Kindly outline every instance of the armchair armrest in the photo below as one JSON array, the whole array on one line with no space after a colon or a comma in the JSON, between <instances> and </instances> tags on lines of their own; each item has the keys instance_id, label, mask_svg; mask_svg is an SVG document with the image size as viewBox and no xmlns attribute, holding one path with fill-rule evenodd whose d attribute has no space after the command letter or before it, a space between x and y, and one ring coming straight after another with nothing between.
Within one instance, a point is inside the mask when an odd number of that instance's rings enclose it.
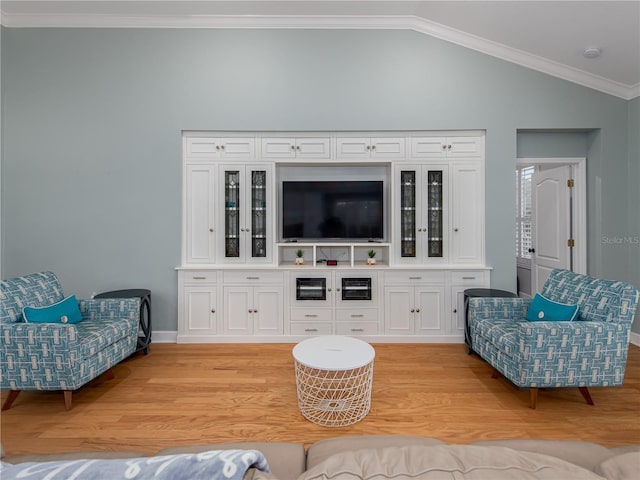
<instances>
[{"instance_id":1,"label":"armchair armrest","mask_svg":"<svg viewBox=\"0 0 640 480\"><path fill-rule=\"evenodd\" d=\"M515 322L525 320L531 299L525 298L477 297L475 298L470 298L468 303L470 324L474 319L481 320L497 319L506 320L511 320Z\"/></svg>"},{"instance_id":2,"label":"armchair armrest","mask_svg":"<svg viewBox=\"0 0 640 480\"><path fill-rule=\"evenodd\" d=\"M140 298L107 298L103 299L84 299L79 301L79 306L83 319L108 319L127 318L139 320L141 302Z\"/></svg>"},{"instance_id":3,"label":"armchair armrest","mask_svg":"<svg viewBox=\"0 0 640 480\"><path fill-rule=\"evenodd\" d=\"M529 322L525 321L520 324L518 333L520 341L526 346L533 348L545 348L546 353L548 344L553 343L555 352L574 352L584 350L595 350L596 346L601 349L615 349L621 346L626 350L629 336L629 327L623 324L611 322L559 321L550 322L545 321Z\"/></svg>"}]
</instances>

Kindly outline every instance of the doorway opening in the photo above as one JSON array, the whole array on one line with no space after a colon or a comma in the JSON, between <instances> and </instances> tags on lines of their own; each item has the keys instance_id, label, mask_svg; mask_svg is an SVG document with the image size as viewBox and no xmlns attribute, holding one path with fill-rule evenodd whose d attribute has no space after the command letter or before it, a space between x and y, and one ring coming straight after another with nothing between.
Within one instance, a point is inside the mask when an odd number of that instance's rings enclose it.
<instances>
[{"instance_id":1,"label":"doorway opening","mask_svg":"<svg viewBox=\"0 0 640 480\"><path fill-rule=\"evenodd\" d=\"M579 273L587 273L586 197L586 157L577 158L518 158L516 164L516 259L518 286L518 296L531 297L540 291L551 270L555 268L563 268Z\"/></svg>"}]
</instances>

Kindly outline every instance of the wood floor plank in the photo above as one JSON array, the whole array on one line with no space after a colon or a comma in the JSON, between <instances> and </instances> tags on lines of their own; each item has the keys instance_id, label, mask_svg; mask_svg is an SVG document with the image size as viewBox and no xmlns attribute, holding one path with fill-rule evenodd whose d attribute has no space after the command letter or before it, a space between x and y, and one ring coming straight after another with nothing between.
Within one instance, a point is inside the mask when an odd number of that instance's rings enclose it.
<instances>
[{"instance_id":1,"label":"wood floor plank","mask_svg":"<svg viewBox=\"0 0 640 480\"><path fill-rule=\"evenodd\" d=\"M492 369L476 355L467 355L465 346L445 344L374 344L376 351L371 410L365 419L353 426L334 428L322 427L305 420L298 411L291 344L182 345L153 344L148 355L136 354L113 368L114 379L97 379L74 393L73 409L65 412L62 392L22 392L10 410L1 413L1 439L7 454L43 453L88 450L134 450L152 454L168 446L234 441L290 441L308 444L333 436L369 434L404 434L434 437L450 443L466 443L481 440L505 438L542 438L592 441L607 446L640 444L640 348L631 345L624 387L590 388L595 405L587 405L578 389L540 389L537 410L530 410L528 389L519 390L504 378L491 379ZM2 402L9 392L2 391Z\"/></svg>"}]
</instances>

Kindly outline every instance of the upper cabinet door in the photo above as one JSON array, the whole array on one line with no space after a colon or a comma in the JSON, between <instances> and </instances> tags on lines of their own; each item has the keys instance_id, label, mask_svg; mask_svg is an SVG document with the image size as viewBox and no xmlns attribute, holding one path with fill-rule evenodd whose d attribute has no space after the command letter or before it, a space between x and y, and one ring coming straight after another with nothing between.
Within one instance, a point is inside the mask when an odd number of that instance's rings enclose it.
<instances>
[{"instance_id":1,"label":"upper cabinet door","mask_svg":"<svg viewBox=\"0 0 640 480\"><path fill-rule=\"evenodd\" d=\"M215 264L215 214L214 216L216 179L215 180L216 167L211 165L195 164L186 166L186 187L185 191L186 197L184 216L184 258L186 264Z\"/></svg>"},{"instance_id":2,"label":"upper cabinet door","mask_svg":"<svg viewBox=\"0 0 640 480\"><path fill-rule=\"evenodd\" d=\"M262 157L268 159L327 159L331 158L331 139L328 137L305 137L301 138L293 137L282 138L275 137L271 138L262 138Z\"/></svg>"},{"instance_id":3,"label":"upper cabinet door","mask_svg":"<svg viewBox=\"0 0 640 480\"><path fill-rule=\"evenodd\" d=\"M238 159L254 160L255 156L255 137L229 137L225 138L213 137L190 137L186 139L185 151L186 158L191 161L197 160Z\"/></svg>"},{"instance_id":4,"label":"upper cabinet door","mask_svg":"<svg viewBox=\"0 0 640 480\"><path fill-rule=\"evenodd\" d=\"M473 265L484 264L484 209L480 207L484 201L482 170L481 166L474 162L452 165L451 170L451 259L452 263Z\"/></svg>"},{"instance_id":5,"label":"upper cabinet door","mask_svg":"<svg viewBox=\"0 0 640 480\"><path fill-rule=\"evenodd\" d=\"M337 159L397 159L404 158L405 154L405 137L339 137L337 140Z\"/></svg>"},{"instance_id":6,"label":"upper cabinet door","mask_svg":"<svg viewBox=\"0 0 640 480\"><path fill-rule=\"evenodd\" d=\"M411 157L416 159L421 158L476 158L482 156L482 139L478 137L411 137Z\"/></svg>"}]
</instances>

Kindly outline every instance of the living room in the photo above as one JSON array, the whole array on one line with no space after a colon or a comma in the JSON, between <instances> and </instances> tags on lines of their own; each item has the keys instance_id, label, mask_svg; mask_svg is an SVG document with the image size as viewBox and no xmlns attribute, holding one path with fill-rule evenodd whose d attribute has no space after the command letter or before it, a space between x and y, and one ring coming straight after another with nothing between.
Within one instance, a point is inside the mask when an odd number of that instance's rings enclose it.
<instances>
[{"instance_id":1,"label":"living room","mask_svg":"<svg viewBox=\"0 0 640 480\"><path fill-rule=\"evenodd\" d=\"M3 279L44 271L55 271L66 293L85 299L103 291L141 287L153 292L153 343L148 356L132 359L115 368L115 373L137 376L133 364L160 375L157 365L174 370L154 358L171 354L166 348L175 347L180 354L170 357L179 368L183 358L207 354L206 345L177 345L181 317L179 275L184 264L184 132L259 132L260 138L292 132L339 136L343 133L374 132L410 136L417 132L479 132L483 139L482 266L493 289L517 290L514 249L516 208L514 175L517 157L586 157L587 273L593 276L640 284L639 234L640 108L637 79L621 90L594 87L586 74L579 81L492 54L487 42L472 46L453 36L457 29L434 30L427 16L392 24L398 15L380 13L382 29L310 19L282 28L260 24L205 28L192 18L193 25L128 24L121 28L93 23L81 13L63 18L59 24L26 25L46 17L10 15L11 2L3 2L2 53L2 237L1 270ZM639 323L635 320L623 395L637 410ZM620 418L619 435L600 439L609 445L639 443L638 431L622 427L633 423L628 404L612 414ZM522 415L542 415L548 438L579 438L554 429L542 406L530 412L524 400ZM460 341L461 366L490 375L476 355L469 358ZM235 346L253 352L249 365L259 362L260 345L267 353L279 343ZM84 394L88 401L110 394L109 380ZM30 391L3 415L3 424L34 396ZM368 163L367 168L383 168L383 181L393 179L393 161L380 166ZM47 411L53 416L66 412L46 393ZM208 345L213 356L217 348L233 357L233 344ZM69 427L59 423L46 436L62 438ZM502 420L503 414L486 405L482 415ZM296 165L280 162L278 180ZM356 10L360 22L371 21L365 10ZM421 418L423 435L432 429L428 419ZM627 18L626 4L610 9ZM399 433L411 433L408 414ZM395 346L402 353L402 344L380 344L380 352ZM322 164L324 169L336 164L334 158ZM573 408L583 408L579 394ZM82 404L80 395L69 415ZM379 2L378 9L391 8L386 2ZM394 400L402 411L402 396ZM519 433L529 437L529 426ZM596 408L603 408L595 394Z\"/></svg>"}]
</instances>

